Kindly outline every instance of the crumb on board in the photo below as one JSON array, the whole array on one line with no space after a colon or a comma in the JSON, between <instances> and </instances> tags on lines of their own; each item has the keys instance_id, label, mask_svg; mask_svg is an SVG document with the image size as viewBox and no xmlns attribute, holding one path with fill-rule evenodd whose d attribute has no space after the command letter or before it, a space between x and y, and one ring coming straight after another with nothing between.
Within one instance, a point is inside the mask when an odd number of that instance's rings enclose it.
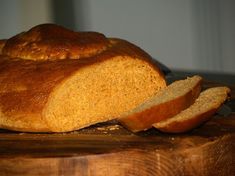
<instances>
[{"instance_id":1,"label":"crumb on board","mask_svg":"<svg viewBox=\"0 0 235 176\"><path fill-rule=\"evenodd\" d=\"M102 127L98 127L97 130L104 131L109 131L118 130L119 129L119 125L110 125L112 126Z\"/></svg>"}]
</instances>

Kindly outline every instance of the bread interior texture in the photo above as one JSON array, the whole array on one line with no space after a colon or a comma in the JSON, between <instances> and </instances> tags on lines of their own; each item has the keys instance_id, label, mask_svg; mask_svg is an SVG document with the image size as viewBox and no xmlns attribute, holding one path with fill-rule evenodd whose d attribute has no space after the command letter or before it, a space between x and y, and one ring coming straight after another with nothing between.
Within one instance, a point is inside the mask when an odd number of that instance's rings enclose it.
<instances>
[{"instance_id":1,"label":"bread interior texture","mask_svg":"<svg viewBox=\"0 0 235 176\"><path fill-rule=\"evenodd\" d=\"M153 106L159 105L170 101L188 94L186 93L192 91L192 95L193 95L199 92L197 89L200 89L200 85L196 90L195 87L202 81L202 78L201 77L196 75L196 76L186 78L188 79L176 81L171 84L157 93L156 96L151 97L151 98L136 108L131 111L128 112L124 115L127 115L140 112Z\"/></svg>"},{"instance_id":2,"label":"bread interior texture","mask_svg":"<svg viewBox=\"0 0 235 176\"><path fill-rule=\"evenodd\" d=\"M52 131L59 132L76 130L93 124L98 122L102 122L116 118L126 111L134 108L147 99L155 95L158 91L167 85L161 75L151 66L144 61L126 56L117 56L111 59L81 68L57 87L54 90L51 94L43 113L45 119L47 124Z\"/></svg>"},{"instance_id":3,"label":"bread interior texture","mask_svg":"<svg viewBox=\"0 0 235 176\"><path fill-rule=\"evenodd\" d=\"M198 98L199 99L196 99L195 103L191 105L191 106L175 116L171 118L153 125L158 128L164 127L174 122L177 122L186 121L190 119L195 118L208 112L215 109L218 109L221 105L226 100L228 95L230 91L230 89L226 87L213 87L215 88L210 88L202 92Z\"/></svg>"}]
</instances>

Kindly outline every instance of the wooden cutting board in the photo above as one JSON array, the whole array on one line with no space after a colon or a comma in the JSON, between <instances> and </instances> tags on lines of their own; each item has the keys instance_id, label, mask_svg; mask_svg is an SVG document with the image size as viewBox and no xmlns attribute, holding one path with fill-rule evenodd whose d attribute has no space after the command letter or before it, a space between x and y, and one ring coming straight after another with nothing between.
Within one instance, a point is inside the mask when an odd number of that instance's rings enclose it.
<instances>
[{"instance_id":1,"label":"wooden cutting board","mask_svg":"<svg viewBox=\"0 0 235 176\"><path fill-rule=\"evenodd\" d=\"M40 133L42 134L12 132L5 130L0 130L0 176L11 175L64 175L107 176L111 175L117 176L128 175L141 176L145 175L149 176L156 175L164 176L191 175L199 176L216 175L235 175L235 113L227 114L228 109L234 111L235 105L234 87L232 93L231 101L221 110L220 115L217 114L212 120L188 133L174 135L161 133L154 129L135 134L128 131L114 121L107 123L99 124L82 130L68 133ZM207 83L206 87L215 86L211 83Z\"/></svg>"}]
</instances>

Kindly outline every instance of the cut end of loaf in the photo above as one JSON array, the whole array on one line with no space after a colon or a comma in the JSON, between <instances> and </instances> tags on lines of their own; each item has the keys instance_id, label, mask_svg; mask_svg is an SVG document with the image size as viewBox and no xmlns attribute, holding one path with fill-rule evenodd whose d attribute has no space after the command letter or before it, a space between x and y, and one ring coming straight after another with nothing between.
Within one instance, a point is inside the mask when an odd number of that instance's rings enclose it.
<instances>
[{"instance_id":1,"label":"cut end of loaf","mask_svg":"<svg viewBox=\"0 0 235 176\"><path fill-rule=\"evenodd\" d=\"M202 92L196 101L191 106L170 119L153 124L153 126L161 131L171 133L180 133L188 131L198 126L204 122L209 120L212 116L227 99L230 92L230 89L226 87L217 87L213 88L210 88Z\"/></svg>"},{"instance_id":2,"label":"cut end of loaf","mask_svg":"<svg viewBox=\"0 0 235 176\"><path fill-rule=\"evenodd\" d=\"M201 88L202 78L198 75L182 80L176 81L164 89L162 89L159 93L148 100L136 108L132 110L125 113L119 120L126 128L134 132L136 132L148 129L152 127L152 124L171 117L175 115L190 106L195 100L199 95Z\"/></svg>"},{"instance_id":3,"label":"cut end of loaf","mask_svg":"<svg viewBox=\"0 0 235 176\"><path fill-rule=\"evenodd\" d=\"M75 130L92 125L93 124L110 120L116 118L126 111L134 108L147 99L166 86L165 80L160 73L157 72L153 67L142 60L126 56L118 56L113 58L81 69L75 73L54 90L49 99L46 107L44 110L43 115L51 131L58 132L62 132Z\"/></svg>"}]
</instances>

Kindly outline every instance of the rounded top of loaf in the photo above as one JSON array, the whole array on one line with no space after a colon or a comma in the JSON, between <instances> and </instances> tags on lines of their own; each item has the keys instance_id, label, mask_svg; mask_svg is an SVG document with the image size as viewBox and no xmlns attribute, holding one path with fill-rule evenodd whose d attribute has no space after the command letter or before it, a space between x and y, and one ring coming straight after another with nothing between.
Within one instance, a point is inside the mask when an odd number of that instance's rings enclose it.
<instances>
[{"instance_id":1,"label":"rounded top of loaf","mask_svg":"<svg viewBox=\"0 0 235 176\"><path fill-rule=\"evenodd\" d=\"M70 59L79 59L85 57L91 57L91 56L101 52L107 48L110 42L103 34L95 32L76 32L54 24L42 24L37 26L36 26L26 32L23 32L11 38L6 41L2 41L2 49L1 54L6 55L10 57L17 57L22 59L31 60L45 60Z\"/></svg>"}]
</instances>

